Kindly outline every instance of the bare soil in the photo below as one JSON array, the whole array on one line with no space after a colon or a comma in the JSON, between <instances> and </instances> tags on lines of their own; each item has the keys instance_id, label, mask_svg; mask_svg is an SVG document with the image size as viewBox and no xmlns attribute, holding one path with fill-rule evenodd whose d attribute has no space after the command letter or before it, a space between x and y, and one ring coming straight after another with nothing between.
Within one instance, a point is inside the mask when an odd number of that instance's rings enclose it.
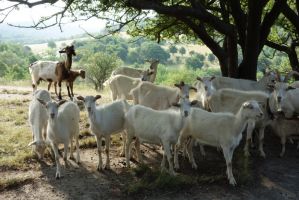
<instances>
[{"instance_id":1,"label":"bare soil","mask_svg":"<svg viewBox=\"0 0 299 200\"><path fill-rule=\"evenodd\" d=\"M265 151L267 155L266 159L260 158L256 149L253 147L251 157L247 160L243 158L242 143L234 154L233 169L238 186L234 187L229 185L225 175L226 168L222 153L213 148L206 147L207 155L205 159L200 156L197 148L195 148L196 161L199 167L197 170L192 170L187 161L180 154L181 169L178 174L183 174L195 179L194 186L171 189L167 189L159 190L159 188L146 190L133 194L128 194L127 189L129 184L134 184L138 179L133 172L125 168L125 159L119 156L119 147L114 144L111 145L111 170L105 170L101 172L96 171L96 167L98 162L98 156L95 148L84 149L80 149L81 160L81 164L77 165L74 161L70 160L71 165L68 169L63 169L63 179L55 180L55 165L51 160L47 159L44 161L31 160L32 163L37 163L37 166L25 171L8 169L0 169L0 178L11 177L30 177L29 181L25 181L19 184L0 191L0 199L82 199L86 200L93 199L177 199L269 199L273 200L278 199L299 199L299 153L296 148L296 144L287 144L285 157L279 158L280 147L279 139L268 130L265 136ZM160 149L145 144L142 149L145 161L150 166L158 168L162 157ZM26 99L31 97L29 96L24 95ZM243 175L248 177L244 179Z\"/></svg>"}]
</instances>

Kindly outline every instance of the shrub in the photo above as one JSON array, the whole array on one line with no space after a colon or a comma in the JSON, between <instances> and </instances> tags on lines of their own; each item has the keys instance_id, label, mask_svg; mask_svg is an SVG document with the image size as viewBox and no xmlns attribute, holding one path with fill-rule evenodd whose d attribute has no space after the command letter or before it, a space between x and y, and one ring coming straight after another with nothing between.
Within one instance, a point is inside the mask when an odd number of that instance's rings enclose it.
<instances>
[{"instance_id":1,"label":"shrub","mask_svg":"<svg viewBox=\"0 0 299 200\"><path fill-rule=\"evenodd\" d=\"M209 54L208 55L208 59L210 62L214 62L216 57L215 56L215 55L211 53Z\"/></svg>"},{"instance_id":2,"label":"shrub","mask_svg":"<svg viewBox=\"0 0 299 200\"><path fill-rule=\"evenodd\" d=\"M203 61L200 56L196 55L192 55L192 56L187 58L186 61L186 66L189 68L196 69L200 68L199 69L203 67L204 64Z\"/></svg>"}]
</instances>

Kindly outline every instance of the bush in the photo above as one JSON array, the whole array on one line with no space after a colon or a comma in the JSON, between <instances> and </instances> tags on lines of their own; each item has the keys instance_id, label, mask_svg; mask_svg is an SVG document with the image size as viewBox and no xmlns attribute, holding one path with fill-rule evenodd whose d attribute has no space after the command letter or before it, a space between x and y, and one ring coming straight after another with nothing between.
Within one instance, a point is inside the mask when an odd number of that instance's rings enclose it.
<instances>
[{"instance_id":1,"label":"bush","mask_svg":"<svg viewBox=\"0 0 299 200\"><path fill-rule=\"evenodd\" d=\"M182 46L179 50L179 53L183 56L185 53L186 55L186 49L183 47Z\"/></svg>"},{"instance_id":2,"label":"bush","mask_svg":"<svg viewBox=\"0 0 299 200\"><path fill-rule=\"evenodd\" d=\"M49 41L48 43L48 47L54 49L52 48L56 48L56 43L53 41Z\"/></svg>"},{"instance_id":3,"label":"bush","mask_svg":"<svg viewBox=\"0 0 299 200\"><path fill-rule=\"evenodd\" d=\"M214 62L216 57L215 56L215 55L211 53L209 54L208 55L208 59L210 62Z\"/></svg>"},{"instance_id":4,"label":"bush","mask_svg":"<svg viewBox=\"0 0 299 200\"><path fill-rule=\"evenodd\" d=\"M182 80L186 82L191 84L195 81L197 76L203 77L204 76L220 75L220 69L212 69L214 68L208 69L199 69L195 70L191 68L180 68L182 69L172 68L167 67L164 65L159 65L157 76L155 81L157 84L166 85L172 86L175 83L182 81Z\"/></svg>"},{"instance_id":5,"label":"bush","mask_svg":"<svg viewBox=\"0 0 299 200\"><path fill-rule=\"evenodd\" d=\"M120 66L121 62L119 58L115 55L106 54L106 53L99 52L94 54L88 58L86 63L81 63L85 68L86 72L86 76L89 81L94 84L96 90L98 90L103 88L103 83L108 79L111 74L111 73L115 68Z\"/></svg>"},{"instance_id":6,"label":"bush","mask_svg":"<svg viewBox=\"0 0 299 200\"><path fill-rule=\"evenodd\" d=\"M172 45L169 47L169 53L173 54L178 52L178 50L176 46Z\"/></svg>"},{"instance_id":7,"label":"bush","mask_svg":"<svg viewBox=\"0 0 299 200\"><path fill-rule=\"evenodd\" d=\"M148 43L144 43L140 48L140 50L138 50L138 53L142 56L142 60L147 59L159 59L160 61L160 63L166 63L166 62L170 57L169 53L168 53L159 45L155 43L151 42L146 42Z\"/></svg>"},{"instance_id":8,"label":"bush","mask_svg":"<svg viewBox=\"0 0 299 200\"><path fill-rule=\"evenodd\" d=\"M195 54L196 55L192 55L192 56L187 58L186 61L186 66L189 68L196 69L200 68L199 69L203 67L204 63L203 64L203 60L201 60L201 57Z\"/></svg>"}]
</instances>

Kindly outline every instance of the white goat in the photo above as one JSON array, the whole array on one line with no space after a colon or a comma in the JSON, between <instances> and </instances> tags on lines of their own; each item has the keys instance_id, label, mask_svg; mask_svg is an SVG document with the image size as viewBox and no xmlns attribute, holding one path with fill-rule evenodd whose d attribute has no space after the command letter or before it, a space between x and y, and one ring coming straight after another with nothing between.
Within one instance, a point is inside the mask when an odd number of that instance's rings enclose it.
<instances>
[{"instance_id":1,"label":"white goat","mask_svg":"<svg viewBox=\"0 0 299 200\"><path fill-rule=\"evenodd\" d=\"M274 132L281 140L282 149L280 155L282 158L285 153L285 144L288 137L296 135L299 135L299 123L298 119L293 120L285 119L281 117L277 117L279 118L274 119L270 125Z\"/></svg>"},{"instance_id":2,"label":"white goat","mask_svg":"<svg viewBox=\"0 0 299 200\"><path fill-rule=\"evenodd\" d=\"M284 82L276 82L275 84L270 86L274 89L271 95L270 101L271 107L273 113L282 113L286 116L285 117L289 118L293 117L294 114L298 114L299 112L299 105L298 100L299 92L299 88L295 88Z\"/></svg>"},{"instance_id":3,"label":"white goat","mask_svg":"<svg viewBox=\"0 0 299 200\"><path fill-rule=\"evenodd\" d=\"M179 101L180 91L178 88L173 88L165 86L160 86L153 84L149 82L141 82L138 86L131 90L130 94L131 94L133 98L134 104L138 104L146 106L156 110L163 110L168 108L172 106L173 103L177 103ZM189 90L188 93L189 95Z\"/></svg>"},{"instance_id":4,"label":"white goat","mask_svg":"<svg viewBox=\"0 0 299 200\"><path fill-rule=\"evenodd\" d=\"M190 107L192 103L190 103L188 98L182 98L180 104L175 104L180 107L180 112L172 110L167 110L159 111L140 105L132 106L129 110L126 115L126 129L127 133L126 146L126 159L127 167L130 167L130 160L129 162L131 148L130 147L133 137L136 137L136 141L135 144L139 161L142 162L142 157L140 153L140 143L146 142L147 143L158 144L162 144L164 151L163 157L161 165L161 170L165 169L165 156L167 157L169 165L169 171L171 174L175 174L173 167L172 157L171 152L171 145L175 145L177 141L180 131L183 126L185 118L189 115ZM174 159L175 167L178 168L178 161L176 148L174 148Z\"/></svg>"},{"instance_id":5,"label":"white goat","mask_svg":"<svg viewBox=\"0 0 299 200\"><path fill-rule=\"evenodd\" d=\"M184 126L180 133L180 135L177 143L178 147L190 136L195 139L198 139L201 143L217 147L221 147L226 161L227 169L227 174L230 184L235 185L236 183L232 171L232 158L234 150L238 146L240 141L242 137L242 132L245 128L248 120L257 120L261 118L263 114L257 102L253 100L244 102L239 110L236 114L228 113L216 113L208 112L199 108L192 108L189 116L186 121ZM198 168L194 160L192 151L192 147L187 149L190 160L193 168Z\"/></svg>"},{"instance_id":6,"label":"white goat","mask_svg":"<svg viewBox=\"0 0 299 200\"><path fill-rule=\"evenodd\" d=\"M277 73L275 72L268 72L258 81L247 80L245 79L238 79L226 77L215 77L212 81L213 86L216 90L224 88L230 88L247 91L256 90L262 91L264 92L268 92L268 84L273 84L277 79Z\"/></svg>"},{"instance_id":7,"label":"white goat","mask_svg":"<svg viewBox=\"0 0 299 200\"><path fill-rule=\"evenodd\" d=\"M111 78L110 82L109 80L109 85L111 92L112 100L114 101L117 99L123 99L132 100L132 96L129 94L131 90L137 86L141 81L148 81L152 72L150 71L146 71L141 78L134 78L122 75L117 75Z\"/></svg>"},{"instance_id":8,"label":"white goat","mask_svg":"<svg viewBox=\"0 0 299 200\"><path fill-rule=\"evenodd\" d=\"M123 75L128 76L134 78L138 78L142 76L147 70L143 70L129 67L119 67L112 72L111 77L118 75ZM150 70L153 71L153 72L150 77L149 81L152 82L154 82L156 77L158 64L159 64L159 60L153 59L149 60L144 60L151 64L150 66Z\"/></svg>"},{"instance_id":9,"label":"white goat","mask_svg":"<svg viewBox=\"0 0 299 200\"><path fill-rule=\"evenodd\" d=\"M264 118L257 121L252 120L248 121L246 143L244 149L245 156L249 156L249 144L251 140L254 128L257 128L259 132L259 149L261 157L265 157L265 154L263 148L264 131L266 126L270 124L273 115L269 106L269 96L267 93L260 91L243 91L232 89L225 88L227 89L222 89L218 90L212 94L208 100L209 109L213 112L230 112L236 114L243 103L243 102L251 100L255 100L262 104L261 108L264 114Z\"/></svg>"},{"instance_id":10,"label":"white goat","mask_svg":"<svg viewBox=\"0 0 299 200\"><path fill-rule=\"evenodd\" d=\"M125 111L129 109L130 105L124 100L117 101L101 106L96 106L96 100L102 97L99 95L94 96L85 96L87 97L78 96L77 99L82 100L88 113L90 123L90 127L91 131L96 137L98 152L99 159L99 163L97 169L100 170L105 168L110 169L109 149L110 145L110 135L121 132L124 128L125 116ZM106 152L106 165L107 166L103 167L102 162L102 157L101 153L102 149L102 145L101 140L103 136L105 138ZM124 138L124 143L121 155L124 153L125 143L125 136Z\"/></svg>"},{"instance_id":11,"label":"white goat","mask_svg":"<svg viewBox=\"0 0 299 200\"><path fill-rule=\"evenodd\" d=\"M44 152L46 148L46 137L47 125L48 117L46 108L40 104L38 100L36 99L40 99L46 102L47 102L51 101L51 97L49 92L45 90L36 90L34 94L33 98L29 105L29 122L32 132L32 142L27 146L33 146L33 150L38 154L39 159L43 159L44 155Z\"/></svg>"},{"instance_id":12,"label":"white goat","mask_svg":"<svg viewBox=\"0 0 299 200\"><path fill-rule=\"evenodd\" d=\"M199 102L200 103L199 107L202 108L206 109L204 110L209 110L209 108L207 100L216 90L213 86L212 81L215 77L216 76L211 76L213 77L197 77L198 82L196 84L197 93L196 94L196 98Z\"/></svg>"},{"instance_id":13,"label":"white goat","mask_svg":"<svg viewBox=\"0 0 299 200\"><path fill-rule=\"evenodd\" d=\"M78 136L79 138L79 129L80 111L78 107L75 103L71 102L67 102L63 100L58 103L49 101L47 103L42 100L38 99L42 104L46 107L48 115L47 138L51 144L53 151L54 151L57 168L56 171L56 178L61 178L61 166L59 162L58 144L63 143L64 145L64 157L65 165L67 166L68 145L71 144L70 153L70 157L73 158L73 138L75 138L76 146L76 151L77 155L76 160L78 164L80 162L79 147Z\"/></svg>"}]
</instances>

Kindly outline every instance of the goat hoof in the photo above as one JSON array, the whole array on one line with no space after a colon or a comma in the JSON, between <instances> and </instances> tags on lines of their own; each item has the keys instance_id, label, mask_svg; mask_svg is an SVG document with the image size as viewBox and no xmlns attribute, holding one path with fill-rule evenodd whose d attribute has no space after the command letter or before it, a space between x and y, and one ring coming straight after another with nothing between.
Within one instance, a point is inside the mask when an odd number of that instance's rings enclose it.
<instances>
[{"instance_id":1,"label":"goat hoof","mask_svg":"<svg viewBox=\"0 0 299 200\"><path fill-rule=\"evenodd\" d=\"M175 165L174 168L175 170L179 170L179 165Z\"/></svg>"},{"instance_id":2,"label":"goat hoof","mask_svg":"<svg viewBox=\"0 0 299 200\"><path fill-rule=\"evenodd\" d=\"M102 166L100 165L97 166L97 171L99 171L99 172L103 170Z\"/></svg>"},{"instance_id":3,"label":"goat hoof","mask_svg":"<svg viewBox=\"0 0 299 200\"><path fill-rule=\"evenodd\" d=\"M118 155L121 157L125 157L125 153L123 152L122 152Z\"/></svg>"},{"instance_id":4,"label":"goat hoof","mask_svg":"<svg viewBox=\"0 0 299 200\"><path fill-rule=\"evenodd\" d=\"M245 157L250 157L250 153L247 151L245 151L244 154Z\"/></svg>"},{"instance_id":5,"label":"goat hoof","mask_svg":"<svg viewBox=\"0 0 299 200\"><path fill-rule=\"evenodd\" d=\"M280 153L279 156L281 159L284 155L284 153Z\"/></svg>"},{"instance_id":6,"label":"goat hoof","mask_svg":"<svg viewBox=\"0 0 299 200\"><path fill-rule=\"evenodd\" d=\"M260 153L261 157L266 158L266 156L264 152L262 152Z\"/></svg>"},{"instance_id":7,"label":"goat hoof","mask_svg":"<svg viewBox=\"0 0 299 200\"><path fill-rule=\"evenodd\" d=\"M196 164L192 164L192 169L193 169L197 170L198 166Z\"/></svg>"},{"instance_id":8,"label":"goat hoof","mask_svg":"<svg viewBox=\"0 0 299 200\"><path fill-rule=\"evenodd\" d=\"M168 173L173 176L177 176L177 173L172 170Z\"/></svg>"},{"instance_id":9,"label":"goat hoof","mask_svg":"<svg viewBox=\"0 0 299 200\"><path fill-rule=\"evenodd\" d=\"M104 168L104 169L109 170L111 169L110 166L111 165L106 165Z\"/></svg>"},{"instance_id":10,"label":"goat hoof","mask_svg":"<svg viewBox=\"0 0 299 200\"><path fill-rule=\"evenodd\" d=\"M60 179L61 177L60 172L57 172L55 177L56 179Z\"/></svg>"},{"instance_id":11,"label":"goat hoof","mask_svg":"<svg viewBox=\"0 0 299 200\"><path fill-rule=\"evenodd\" d=\"M233 186L236 186L236 182L234 178L233 177L229 179L229 183Z\"/></svg>"}]
</instances>

